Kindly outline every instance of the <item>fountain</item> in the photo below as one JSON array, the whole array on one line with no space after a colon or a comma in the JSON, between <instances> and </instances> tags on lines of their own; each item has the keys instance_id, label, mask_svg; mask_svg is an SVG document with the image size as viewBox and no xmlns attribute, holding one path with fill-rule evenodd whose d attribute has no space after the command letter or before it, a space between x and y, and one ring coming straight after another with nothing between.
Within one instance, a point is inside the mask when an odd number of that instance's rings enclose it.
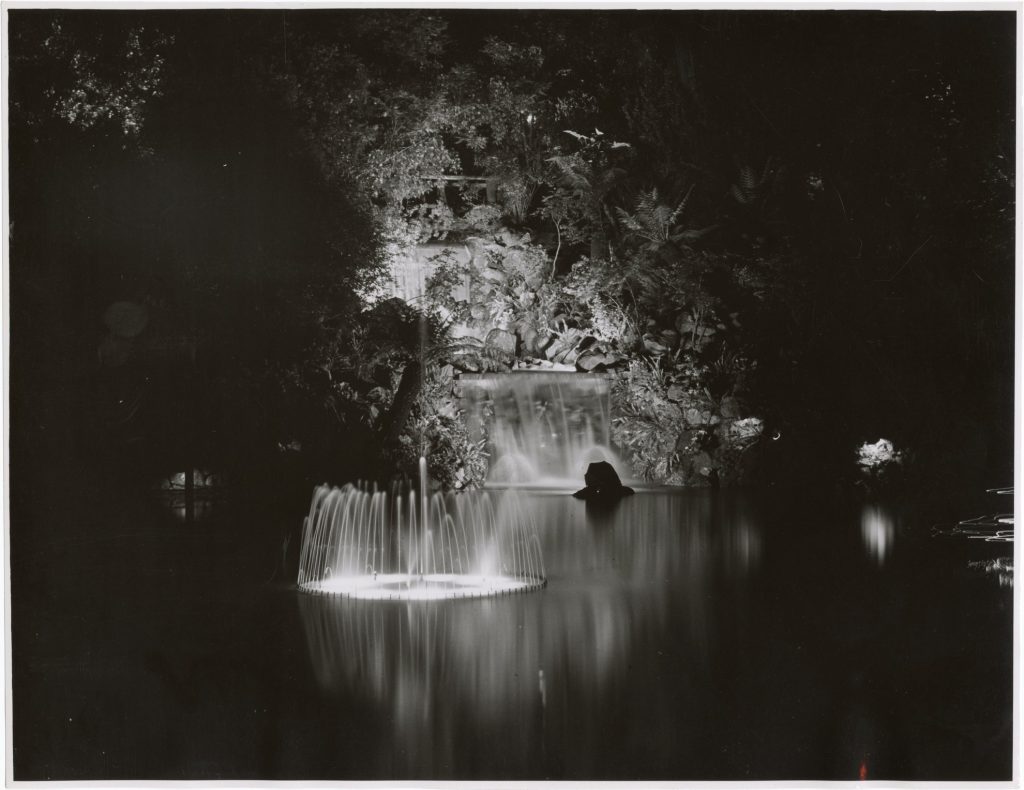
<instances>
[{"instance_id":1,"label":"fountain","mask_svg":"<svg viewBox=\"0 0 1024 790\"><path fill-rule=\"evenodd\" d=\"M600 727L578 707L583 699L595 703L614 698L627 683L646 683L663 690L661 677L630 677L637 648L673 622L680 652L672 654L672 677L691 688L688 704L701 697L711 707L715 657L726 654L734 637L721 627L722 605L743 610L746 597L757 593L745 583L762 563L762 528L748 499L725 500L706 490L686 495L658 493L628 498L609 521L596 526L577 501L565 496L521 495L526 511L532 513L551 583L543 596L524 595L432 605L379 605L322 595L301 595L298 604L310 664L319 690L350 710L372 704L385 728L388 777L399 779L443 776L464 750L480 755L481 776L498 769L488 760L499 759L506 772L546 769L540 743L553 750L566 736L596 745L601 739ZM643 705L657 705L662 696L653 692Z\"/></svg>"},{"instance_id":2,"label":"fountain","mask_svg":"<svg viewBox=\"0 0 1024 790\"><path fill-rule=\"evenodd\" d=\"M610 380L604 375L545 371L507 374L463 375L460 384L470 433L474 440L486 436L491 461L487 483L496 486L521 485L567 487L579 487L589 463L606 460L619 470L629 469L612 447L610 432Z\"/></svg>"},{"instance_id":3,"label":"fountain","mask_svg":"<svg viewBox=\"0 0 1024 790\"><path fill-rule=\"evenodd\" d=\"M545 586L545 575L535 524L514 491L500 492L428 493L425 458L420 459L420 489L383 491L351 485L338 488L321 485L314 492L311 507L303 527L298 581L299 589L310 592L373 600L436 600L493 596L527 591Z\"/></svg>"}]
</instances>

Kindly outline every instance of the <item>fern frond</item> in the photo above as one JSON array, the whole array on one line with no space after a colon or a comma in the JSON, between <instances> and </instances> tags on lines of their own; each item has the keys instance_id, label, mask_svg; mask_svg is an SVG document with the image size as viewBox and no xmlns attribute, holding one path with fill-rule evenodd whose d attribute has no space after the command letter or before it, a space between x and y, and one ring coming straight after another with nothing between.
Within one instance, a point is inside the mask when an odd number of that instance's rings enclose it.
<instances>
[{"instance_id":1,"label":"fern frond","mask_svg":"<svg viewBox=\"0 0 1024 790\"><path fill-rule=\"evenodd\" d=\"M748 195L754 191L758 185L757 178L752 168L744 164L740 169L739 177L741 189Z\"/></svg>"},{"instance_id":2,"label":"fern frond","mask_svg":"<svg viewBox=\"0 0 1024 790\"><path fill-rule=\"evenodd\" d=\"M644 226L633 216L620 207L615 207L616 214L620 222L630 231L638 235L642 235L645 230Z\"/></svg>"},{"instance_id":3,"label":"fern frond","mask_svg":"<svg viewBox=\"0 0 1024 790\"><path fill-rule=\"evenodd\" d=\"M675 225L683 214L689 201L695 187L695 185L691 185L685 195L671 215L668 224Z\"/></svg>"},{"instance_id":4,"label":"fern frond","mask_svg":"<svg viewBox=\"0 0 1024 790\"><path fill-rule=\"evenodd\" d=\"M564 186L575 191L583 192L591 188L590 174L578 159L572 156L555 156L548 159L556 168Z\"/></svg>"},{"instance_id":5,"label":"fern frond","mask_svg":"<svg viewBox=\"0 0 1024 790\"><path fill-rule=\"evenodd\" d=\"M649 215L655 211L659 203L659 198L657 188L655 187L648 192L641 191L637 200L636 211L637 215Z\"/></svg>"}]
</instances>

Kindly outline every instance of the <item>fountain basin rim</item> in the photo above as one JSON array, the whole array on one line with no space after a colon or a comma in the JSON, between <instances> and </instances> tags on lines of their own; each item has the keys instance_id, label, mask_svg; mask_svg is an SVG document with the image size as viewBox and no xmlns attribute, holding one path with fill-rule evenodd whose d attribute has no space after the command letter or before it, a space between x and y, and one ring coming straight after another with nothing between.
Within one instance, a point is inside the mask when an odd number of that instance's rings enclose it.
<instances>
[{"instance_id":1,"label":"fountain basin rim","mask_svg":"<svg viewBox=\"0 0 1024 790\"><path fill-rule=\"evenodd\" d=\"M426 574L392 573L386 574L345 575L317 581L300 583L298 587L302 592L371 601L438 601L473 598L499 597L541 589L547 584L543 578L496 575L444 574Z\"/></svg>"}]
</instances>

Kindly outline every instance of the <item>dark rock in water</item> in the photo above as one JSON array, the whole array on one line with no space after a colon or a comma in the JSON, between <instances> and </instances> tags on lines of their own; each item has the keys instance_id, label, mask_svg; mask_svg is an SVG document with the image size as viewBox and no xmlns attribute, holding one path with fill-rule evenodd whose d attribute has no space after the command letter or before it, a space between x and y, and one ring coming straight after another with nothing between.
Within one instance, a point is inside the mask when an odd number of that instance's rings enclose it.
<instances>
[{"instance_id":1,"label":"dark rock in water","mask_svg":"<svg viewBox=\"0 0 1024 790\"><path fill-rule=\"evenodd\" d=\"M613 466L609 463L604 461L590 463L585 474L585 484L590 487L603 488L603 487L618 488L622 487L621 481Z\"/></svg>"},{"instance_id":2,"label":"dark rock in water","mask_svg":"<svg viewBox=\"0 0 1024 790\"><path fill-rule=\"evenodd\" d=\"M607 499L616 498L633 494L633 489L622 485L620 479L613 466L609 462L601 461L590 464L585 475L585 487L572 495L576 498L588 500L593 499Z\"/></svg>"}]
</instances>

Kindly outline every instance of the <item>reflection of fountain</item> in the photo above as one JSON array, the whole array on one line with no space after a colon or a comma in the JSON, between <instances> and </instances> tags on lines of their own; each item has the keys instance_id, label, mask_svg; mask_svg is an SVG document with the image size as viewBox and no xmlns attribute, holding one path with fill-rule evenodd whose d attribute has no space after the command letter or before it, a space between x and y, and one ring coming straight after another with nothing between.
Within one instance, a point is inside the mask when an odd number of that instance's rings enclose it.
<instances>
[{"instance_id":1,"label":"reflection of fountain","mask_svg":"<svg viewBox=\"0 0 1024 790\"><path fill-rule=\"evenodd\" d=\"M896 532L894 518L888 510L876 505L866 505L862 511L861 520L861 532L865 547L868 553L880 566L884 564L891 551Z\"/></svg>"},{"instance_id":2,"label":"reflection of fountain","mask_svg":"<svg viewBox=\"0 0 1024 790\"><path fill-rule=\"evenodd\" d=\"M590 462L605 460L620 470L626 468L611 447L609 383L607 377L569 372L531 372L514 374L462 376L461 387L471 434L476 437L487 436L491 463L488 478L490 484L543 484L563 486L579 484Z\"/></svg>"},{"instance_id":3,"label":"reflection of fountain","mask_svg":"<svg viewBox=\"0 0 1024 790\"><path fill-rule=\"evenodd\" d=\"M366 491L351 485L341 488L317 487L303 530L298 583L302 590L365 599L429 600L489 596L525 591L542 586L546 578L534 524L522 507L516 492L492 493L470 492L457 495L427 494L425 459L421 459L420 491L394 492Z\"/></svg>"},{"instance_id":4,"label":"reflection of fountain","mask_svg":"<svg viewBox=\"0 0 1024 790\"><path fill-rule=\"evenodd\" d=\"M544 774L542 744L549 754L565 754L561 738L597 744L603 736L596 722L580 715L581 705L612 698L639 654L664 648L663 635L670 622L675 643L673 670L695 700L707 693L716 637L715 608L724 604L722 578L731 579L728 589L743 592L734 582L747 576L760 562L762 536L744 505L720 501L710 495L643 493L623 501L599 529L590 524L580 503L568 497L521 493L523 512L538 524L538 536L552 582L540 595L462 602L442 607L407 605L369 606L338 598L302 596L299 603L311 661L320 688L345 700L353 693L374 700L395 729L385 759L392 774L439 775L461 754L491 755L499 742L503 775ZM656 698L643 677L634 682Z\"/></svg>"}]
</instances>

